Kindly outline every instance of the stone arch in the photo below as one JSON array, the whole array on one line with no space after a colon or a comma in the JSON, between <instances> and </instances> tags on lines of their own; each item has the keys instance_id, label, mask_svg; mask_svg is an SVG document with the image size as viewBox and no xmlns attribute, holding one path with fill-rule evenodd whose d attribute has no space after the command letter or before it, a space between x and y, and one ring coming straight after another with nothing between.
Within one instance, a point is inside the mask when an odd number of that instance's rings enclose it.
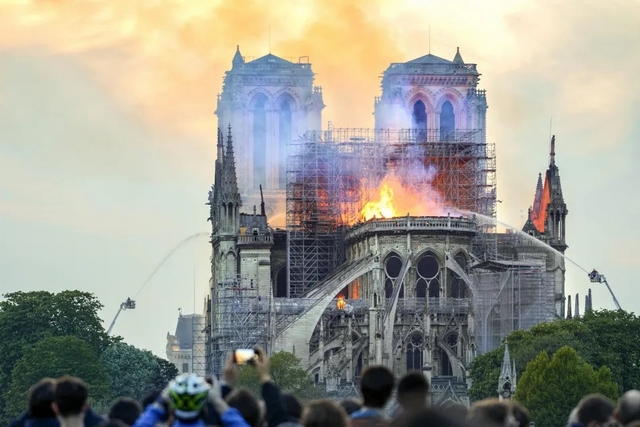
<instances>
[{"instance_id":1,"label":"stone arch","mask_svg":"<svg viewBox=\"0 0 640 427\"><path fill-rule=\"evenodd\" d=\"M416 285L416 297L422 297L437 298L440 296L442 285L442 266L444 265L441 259L434 250L428 250L421 251L415 259Z\"/></svg>"},{"instance_id":2,"label":"stone arch","mask_svg":"<svg viewBox=\"0 0 640 427\"><path fill-rule=\"evenodd\" d=\"M451 298L469 298L471 292L466 282L454 271L450 269L447 269L447 273L448 277L447 282L448 285L447 296ZM452 254L453 262L457 263L464 272L468 273L467 263L469 259L468 254L463 250L459 250Z\"/></svg>"},{"instance_id":3,"label":"stone arch","mask_svg":"<svg viewBox=\"0 0 640 427\"><path fill-rule=\"evenodd\" d=\"M289 102L292 111L298 111L300 104L299 98L296 93L290 90L285 88L278 91L271 98L275 100L274 105L275 110L279 110L282 102L285 101Z\"/></svg>"},{"instance_id":4,"label":"stone arch","mask_svg":"<svg viewBox=\"0 0 640 427\"><path fill-rule=\"evenodd\" d=\"M405 340L404 345L406 357L405 364L406 371L410 371L421 370L424 363L424 345L425 343L424 334L418 331L411 332Z\"/></svg>"},{"instance_id":5,"label":"stone arch","mask_svg":"<svg viewBox=\"0 0 640 427\"><path fill-rule=\"evenodd\" d=\"M429 91L423 88L415 88L409 91L405 97L405 107L408 111L412 111L415 103L419 100L425 104L426 110L428 116L432 114L436 111L434 107L435 105L433 94Z\"/></svg>"},{"instance_id":6,"label":"stone arch","mask_svg":"<svg viewBox=\"0 0 640 427\"><path fill-rule=\"evenodd\" d=\"M447 87L441 89L433 95L436 101L434 104L434 111L439 114L442 109L443 104L448 101L452 104L453 108L456 115L463 113L464 107L464 98L460 92L453 88Z\"/></svg>"},{"instance_id":7,"label":"stone arch","mask_svg":"<svg viewBox=\"0 0 640 427\"><path fill-rule=\"evenodd\" d=\"M402 269L402 265L404 261L402 257L395 251L389 251L383 259L384 287L385 294L385 298L391 298L395 282L398 278L400 274ZM402 288L401 292L404 290Z\"/></svg>"},{"instance_id":8,"label":"stone arch","mask_svg":"<svg viewBox=\"0 0 640 427\"><path fill-rule=\"evenodd\" d=\"M286 264L278 269L274 277L273 284L273 296L277 298L286 297L288 293L287 278L287 268Z\"/></svg>"},{"instance_id":9,"label":"stone arch","mask_svg":"<svg viewBox=\"0 0 640 427\"><path fill-rule=\"evenodd\" d=\"M248 101L247 104L247 110L252 111L254 110L257 102L261 99L265 102L265 109L272 109L272 102L273 98L272 94L268 91L262 88L256 88L249 92L247 96Z\"/></svg>"}]
</instances>

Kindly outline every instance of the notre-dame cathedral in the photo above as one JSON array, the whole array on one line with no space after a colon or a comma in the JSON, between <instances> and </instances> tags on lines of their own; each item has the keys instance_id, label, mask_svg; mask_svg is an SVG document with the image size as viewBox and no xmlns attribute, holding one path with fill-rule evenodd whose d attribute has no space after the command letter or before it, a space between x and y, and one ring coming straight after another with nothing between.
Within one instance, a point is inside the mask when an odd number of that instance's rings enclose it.
<instances>
[{"instance_id":1,"label":"notre-dame cathedral","mask_svg":"<svg viewBox=\"0 0 640 427\"><path fill-rule=\"evenodd\" d=\"M219 124L215 178L208 200L212 228L211 293L207 303L207 370L218 373L230 350L261 345L271 352L282 350L293 352L318 386L335 393L352 393L364 366L375 363L385 364L399 376L409 370L421 370L430 378L436 403L448 400L467 402L467 370L477 354L495 349L509 332L565 316L564 258L566 231L567 209L562 192L553 138L546 173L540 176L528 219L520 232L497 233L490 220L496 216L495 153L493 144L487 141L487 94L479 87L480 77L476 64L465 63L459 49L450 60L430 54L409 61L390 64L382 78L382 93L374 99L374 122L369 130L330 129L322 126L323 96L307 56L291 61L270 54L253 60L243 57L238 47L226 73L216 112ZM451 210L439 213L415 211L363 218L357 216L369 193L393 173L410 192L424 199L436 194Z\"/></svg>"}]
</instances>

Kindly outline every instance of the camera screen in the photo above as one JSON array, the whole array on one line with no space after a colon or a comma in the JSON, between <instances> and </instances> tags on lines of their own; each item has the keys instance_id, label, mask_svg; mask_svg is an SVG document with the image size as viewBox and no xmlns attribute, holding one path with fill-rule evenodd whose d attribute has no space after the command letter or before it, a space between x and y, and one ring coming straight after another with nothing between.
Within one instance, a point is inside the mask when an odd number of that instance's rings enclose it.
<instances>
[{"instance_id":1,"label":"camera screen","mask_svg":"<svg viewBox=\"0 0 640 427\"><path fill-rule=\"evenodd\" d=\"M244 365L252 362L255 357L255 351L251 349L239 349L234 351L234 360L237 365Z\"/></svg>"}]
</instances>

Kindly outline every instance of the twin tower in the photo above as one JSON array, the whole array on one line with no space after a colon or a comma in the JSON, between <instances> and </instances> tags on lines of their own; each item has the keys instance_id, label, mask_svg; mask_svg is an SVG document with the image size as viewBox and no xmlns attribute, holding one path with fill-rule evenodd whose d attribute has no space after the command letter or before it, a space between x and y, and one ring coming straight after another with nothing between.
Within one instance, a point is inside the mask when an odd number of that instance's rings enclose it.
<instances>
[{"instance_id":1,"label":"twin tower","mask_svg":"<svg viewBox=\"0 0 640 427\"><path fill-rule=\"evenodd\" d=\"M322 131L322 112L325 107L321 87L314 85L315 76L307 57L288 60L269 54L258 59L248 60L242 56L238 47L232 61L232 69L225 74L223 90L218 99L216 114L221 128L231 124L235 144L238 175L238 187L245 206L258 205L260 201L259 187L263 187L268 213L283 212L285 200L287 147L290 141L299 139L308 131ZM384 73L382 80L382 96L374 98L375 129L418 129L439 140L445 140L456 132L474 129L479 143L486 142L486 115L487 105L484 91L477 90L480 77L475 64L465 64L458 49L452 61L429 54L405 63L392 63Z\"/></svg>"}]
</instances>

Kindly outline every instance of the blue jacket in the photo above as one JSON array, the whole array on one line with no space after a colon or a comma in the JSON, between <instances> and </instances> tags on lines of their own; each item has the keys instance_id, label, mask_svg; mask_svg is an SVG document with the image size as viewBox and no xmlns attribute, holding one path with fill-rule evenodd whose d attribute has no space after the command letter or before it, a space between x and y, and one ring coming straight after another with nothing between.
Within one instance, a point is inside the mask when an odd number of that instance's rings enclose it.
<instances>
[{"instance_id":1,"label":"blue jacket","mask_svg":"<svg viewBox=\"0 0 640 427\"><path fill-rule=\"evenodd\" d=\"M140 417L136 421L133 427L156 427L165 413L164 409L155 404L148 406ZM223 427L249 427L249 426L236 408L229 408L226 412L221 415L221 419ZM179 420L174 420L172 427L205 427L204 420L198 419L189 423Z\"/></svg>"},{"instance_id":2,"label":"blue jacket","mask_svg":"<svg viewBox=\"0 0 640 427\"><path fill-rule=\"evenodd\" d=\"M59 427L59 422L57 418L32 418L27 410L21 417L11 422L10 427ZM95 427L105 421L105 418L95 412L90 407L85 414L84 421L85 427Z\"/></svg>"}]
</instances>

